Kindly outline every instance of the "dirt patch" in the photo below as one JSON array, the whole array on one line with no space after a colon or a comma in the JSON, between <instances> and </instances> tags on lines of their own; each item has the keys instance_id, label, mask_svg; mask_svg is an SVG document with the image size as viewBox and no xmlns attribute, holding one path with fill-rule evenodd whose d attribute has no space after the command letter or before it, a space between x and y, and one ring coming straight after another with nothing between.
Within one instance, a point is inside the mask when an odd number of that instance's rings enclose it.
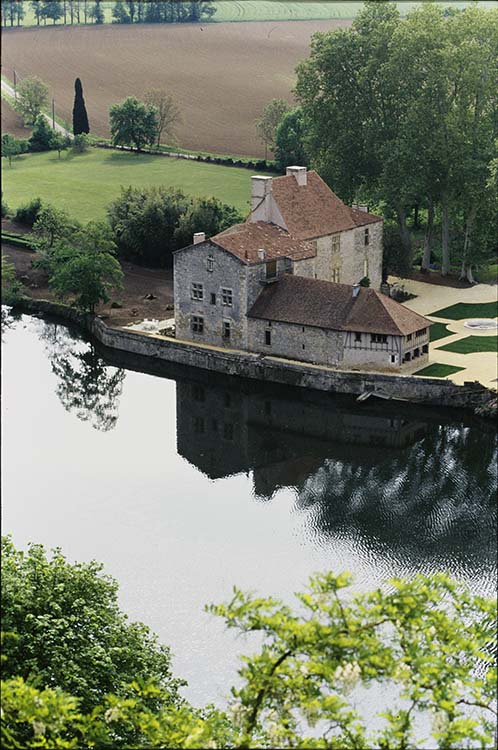
<instances>
[{"instance_id":1,"label":"dirt patch","mask_svg":"<svg viewBox=\"0 0 498 750\"><path fill-rule=\"evenodd\" d=\"M173 303L173 283L171 270L142 268L126 262L121 264L124 274L124 291L116 293L108 304L99 306L97 313L105 317L106 323L113 326L122 326L138 322L144 319L164 319L173 316L173 311L166 308ZM46 299L55 302L55 297L48 285L48 277L43 271L33 268L33 261L37 259L37 254L7 244L2 242L2 251L10 262L14 264L18 278L24 285L29 295L37 299ZM113 302L123 305L117 309L112 307ZM145 299L150 294L154 299Z\"/></svg>"},{"instance_id":2,"label":"dirt patch","mask_svg":"<svg viewBox=\"0 0 498 750\"><path fill-rule=\"evenodd\" d=\"M32 131L24 126L22 117L14 110L6 100L2 98L1 103L1 133L8 133L22 139L29 139Z\"/></svg>"},{"instance_id":3,"label":"dirt patch","mask_svg":"<svg viewBox=\"0 0 498 750\"><path fill-rule=\"evenodd\" d=\"M265 104L274 98L285 98L291 102L297 63L308 56L311 34L350 25L352 21L331 20L327 21L287 22L223 23L201 25L109 25L66 28L20 29L3 33L3 73L11 79L13 66L20 78L36 74L50 86L50 98L55 97L57 114L67 121L71 120L75 77L81 77L92 134L108 136L108 110L111 105L131 95L141 97L147 88L163 88L174 96L183 114L183 122L177 133L180 145L186 148L223 153L264 156L264 149L255 134L254 124Z\"/></svg>"},{"instance_id":4,"label":"dirt patch","mask_svg":"<svg viewBox=\"0 0 498 750\"><path fill-rule=\"evenodd\" d=\"M451 276L443 276L438 273L432 272L423 273L414 271L406 277L410 279L416 281L435 285L456 288L469 288L474 286L467 281L458 279L457 277Z\"/></svg>"}]
</instances>

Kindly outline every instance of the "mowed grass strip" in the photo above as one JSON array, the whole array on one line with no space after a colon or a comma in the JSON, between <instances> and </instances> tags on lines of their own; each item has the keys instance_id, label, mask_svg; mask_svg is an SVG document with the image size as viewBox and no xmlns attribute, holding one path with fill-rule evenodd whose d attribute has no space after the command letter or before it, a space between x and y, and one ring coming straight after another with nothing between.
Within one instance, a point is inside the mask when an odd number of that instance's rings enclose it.
<instances>
[{"instance_id":1,"label":"mowed grass strip","mask_svg":"<svg viewBox=\"0 0 498 750\"><path fill-rule=\"evenodd\" d=\"M433 342L448 336L454 335L448 329L446 324L442 323L433 323L430 328L430 341Z\"/></svg>"},{"instance_id":2,"label":"mowed grass strip","mask_svg":"<svg viewBox=\"0 0 498 750\"><path fill-rule=\"evenodd\" d=\"M439 363L432 363L426 367L414 373L414 375L418 376L427 377L442 378L460 371L464 370L466 368Z\"/></svg>"},{"instance_id":3,"label":"mowed grass strip","mask_svg":"<svg viewBox=\"0 0 498 750\"><path fill-rule=\"evenodd\" d=\"M463 354L487 352L498 352L498 336L469 336L464 338L447 344L438 348L438 350L446 351Z\"/></svg>"},{"instance_id":4,"label":"mowed grass strip","mask_svg":"<svg viewBox=\"0 0 498 750\"><path fill-rule=\"evenodd\" d=\"M462 320L473 317L487 317L494 318L498 316L498 303L495 301L484 303L458 303L448 307L439 310L430 314L431 317L441 318L455 320Z\"/></svg>"},{"instance_id":5,"label":"mowed grass strip","mask_svg":"<svg viewBox=\"0 0 498 750\"><path fill-rule=\"evenodd\" d=\"M2 164L2 187L4 200L12 211L33 198L39 197L44 201L66 211L70 216L83 222L104 219L107 205L119 195L121 186L128 187L163 186L180 189L187 194L198 197L215 197L224 202L233 205L245 214L249 212L251 170L207 164L181 159L117 152L94 148L81 156L63 152L59 160L56 152L24 155L12 160L12 167Z\"/></svg>"}]
</instances>

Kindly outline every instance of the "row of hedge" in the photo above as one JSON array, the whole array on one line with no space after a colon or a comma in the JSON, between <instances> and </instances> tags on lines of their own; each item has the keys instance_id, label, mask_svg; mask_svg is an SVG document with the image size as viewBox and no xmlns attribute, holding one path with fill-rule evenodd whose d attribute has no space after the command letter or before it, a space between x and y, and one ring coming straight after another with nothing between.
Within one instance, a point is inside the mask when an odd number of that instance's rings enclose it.
<instances>
[{"instance_id":1,"label":"row of hedge","mask_svg":"<svg viewBox=\"0 0 498 750\"><path fill-rule=\"evenodd\" d=\"M251 160L239 159L228 156L223 156L211 154L195 154L183 153L158 149L142 149L140 153L188 160L249 169L253 171L262 171L274 173L278 171L274 162L265 159L259 160ZM94 144L96 147L114 150L136 152L138 149L128 146L115 146L109 143L103 142L98 142Z\"/></svg>"}]
</instances>

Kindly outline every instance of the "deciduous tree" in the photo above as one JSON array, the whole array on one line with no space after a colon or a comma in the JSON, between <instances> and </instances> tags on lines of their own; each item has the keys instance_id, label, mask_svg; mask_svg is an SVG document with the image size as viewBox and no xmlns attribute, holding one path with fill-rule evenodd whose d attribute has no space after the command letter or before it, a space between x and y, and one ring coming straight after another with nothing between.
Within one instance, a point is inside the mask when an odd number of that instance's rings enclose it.
<instances>
[{"instance_id":1,"label":"deciduous tree","mask_svg":"<svg viewBox=\"0 0 498 750\"><path fill-rule=\"evenodd\" d=\"M129 97L120 104L113 105L110 109L110 126L113 145L132 146L139 152L146 146L153 144L156 138L158 126L158 119L156 107L146 104L133 97Z\"/></svg>"},{"instance_id":2,"label":"deciduous tree","mask_svg":"<svg viewBox=\"0 0 498 750\"><path fill-rule=\"evenodd\" d=\"M282 99L274 99L264 107L262 115L260 119L256 121L256 130L259 137L265 146L265 158L266 160L268 150L274 151L275 147L275 142L276 130L284 115L290 108L288 102Z\"/></svg>"},{"instance_id":3,"label":"deciduous tree","mask_svg":"<svg viewBox=\"0 0 498 750\"><path fill-rule=\"evenodd\" d=\"M304 166L308 164L308 160L305 152L304 139L305 135L302 110L299 107L293 110L285 113L277 126L275 136L275 159L280 170L284 171L287 166L294 165L300 165Z\"/></svg>"},{"instance_id":4,"label":"deciduous tree","mask_svg":"<svg viewBox=\"0 0 498 750\"><path fill-rule=\"evenodd\" d=\"M181 120L181 113L173 97L163 90L157 89L152 89L146 92L144 99L145 103L154 107L156 111L157 123L157 146L160 146L161 139L163 136L169 139L169 143L173 143L175 129Z\"/></svg>"},{"instance_id":5,"label":"deciduous tree","mask_svg":"<svg viewBox=\"0 0 498 750\"><path fill-rule=\"evenodd\" d=\"M36 119L42 111L47 106L48 94L48 88L42 80L37 77L30 77L22 80L17 86L17 98L14 104L14 108L20 113L28 125L33 125Z\"/></svg>"},{"instance_id":6,"label":"deciduous tree","mask_svg":"<svg viewBox=\"0 0 498 750\"><path fill-rule=\"evenodd\" d=\"M2 135L1 148L1 153L3 158L7 158L9 162L9 166L12 166L12 157L19 155L22 151L21 143L18 139L11 135L7 133Z\"/></svg>"}]
</instances>

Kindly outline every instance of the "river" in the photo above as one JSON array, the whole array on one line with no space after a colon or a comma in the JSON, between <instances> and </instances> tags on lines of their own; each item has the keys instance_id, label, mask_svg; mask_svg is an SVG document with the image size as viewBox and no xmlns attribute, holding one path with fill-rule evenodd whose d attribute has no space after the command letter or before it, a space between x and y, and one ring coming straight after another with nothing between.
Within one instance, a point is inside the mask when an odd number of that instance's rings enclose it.
<instances>
[{"instance_id":1,"label":"river","mask_svg":"<svg viewBox=\"0 0 498 750\"><path fill-rule=\"evenodd\" d=\"M16 545L23 548L31 541L62 549L71 561L98 559L120 584L120 605L132 618L147 623L174 652L174 673L189 680L186 696L197 704L222 700L236 676L237 654L251 650L251 644L237 638L202 608L206 603L229 600L233 585L292 601L292 592L302 589L312 571L352 571L356 590L366 591L387 583L390 577L445 571L466 582L476 592L493 597L496 584L496 440L491 426L459 413L385 402L357 404L349 398L257 384L143 360L98 349L64 324L4 313L2 339L2 437L3 533L11 533Z\"/></svg>"}]
</instances>

